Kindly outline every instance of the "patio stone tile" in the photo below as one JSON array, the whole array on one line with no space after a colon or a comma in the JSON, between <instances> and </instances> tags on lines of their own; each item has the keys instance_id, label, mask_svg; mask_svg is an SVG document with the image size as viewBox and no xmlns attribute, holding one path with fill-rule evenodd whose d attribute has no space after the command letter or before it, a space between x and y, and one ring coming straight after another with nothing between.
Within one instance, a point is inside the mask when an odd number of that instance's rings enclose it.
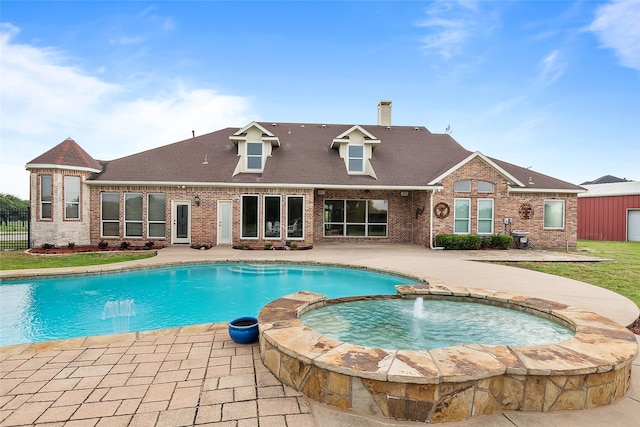
<instances>
[{"instance_id":1,"label":"patio stone tile","mask_svg":"<svg viewBox=\"0 0 640 427\"><path fill-rule=\"evenodd\" d=\"M172 382L165 383L159 384L154 384L150 385L143 399L143 402L150 402L157 401L170 400L175 388L176 383Z\"/></svg>"},{"instance_id":2,"label":"patio stone tile","mask_svg":"<svg viewBox=\"0 0 640 427\"><path fill-rule=\"evenodd\" d=\"M46 365L49 361L53 359L53 357L48 357L38 358L34 357L27 360L23 363L13 369L14 371L35 370L39 369Z\"/></svg>"},{"instance_id":3,"label":"patio stone tile","mask_svg":"<svg viewBox=\"0 0 640 427\"><path fill-rule=\"evenodd\" d=\"M60 370L60 372L53 378L56 379L62 379L67 378L78 368L72 367L65 367Z\"/></svg>"},{"instance_id":4,"label":"patio stone tile","mask_svg":"<svg viewBox=\"0 0 640 427\"><path fill-rule=\"evenodd\" d=\"M136 354L132 362L140 364L147 363L162 362L166 359L166 354L162 353L153 353L149 354L145 353L146 354Z\"/></svg>"},{"instance_id":5,"label":"patio stone tile","mask_svg":"<svg viewBox=\"0 0 640 427\"><path fill-rule=\"evenodd\" d=\"M259 399L266 398L281 397L285 396L284 390L282 386L269 386L265 387L257 387L257 394Z\"/></svg>"},{"instance_id":6,"label":"patio stone tile","mask_svg":"<svg viewBox=\"0 0 640 427\"><path fill-rule=\"evenodd\" d=\"M34 369L35 370L24 370L20 371L16 370L9 372L4 375L3 379L19 379L24 381L26 379L33 375L33 374L38 371Z\"/></svg>"},{"instance_id":7,"label":"patio stone tile","mask_svg":"<svg viewBox=\"0 0 640 427\"><path fill-rule=\"evenodd\" d=\"M259 427L287 427L285 416L281 415L277 415L273 416L259 416Z\"/></svg>"},{"instance_id":8,"label":"patio stone tile","mask_svg":"<svg viewBox=\"0 0 640 427\"><path fill-rule=\"evenodd\" d=\"M200 387L191 387L187 388L176 388L170 401L169 408L170 410L173 409L195 407L197 406L200 396Z\"/></svg>"},{"instance_id":9,"label":"patio stone tile","mask_svg":"<svg viewBox=\"0 0 640 427\"><path fill-rule=\"evenodd\" d=\"M167 371L165 372L158 372L153 381L154 384L171 382L172 383L186 380L188 375L188 371Z\"/></svg>"},{"instance_id":10,"label":"patio stone tile","mask_svg":"<svg viewBox=\"0 0 640 427\"><path fill-rule=\"evenodd\" d=\"M180 353L188 353L191 349L192 345L190 344L175 344L171 345L169 350L168 352L169 354Z\"/></svg>"},{"instance_id":11,"label":"patio stone tile","mask_svg":"<svg viewBox=\"0 0 640 427\"><path fill-rule=\"evenodd\" d=\"M10 394L15 395L19 394L23 394L36 393L46 385L49 381L40 381L27 383L20 381L15 387L11 388ZM3 386L4 389L4 383Z\"/></svg>"},{"instance_id":12,"label":"patio stone tile","mask_svg":"<svg viewBox=\"0 0 640 427\"><path fill-rule=\"evenodd\" d=\"M196 424L212 423L216 423L222 420L222 404L217 404L215 405L202 405L199 407L196 419Z\"/></svg>"},{"instance_id":13,"label":"patio stone tile","mask_svg":"<svg viewBox=\"0 0 640 427\"><path fill-rule=\"evenodd\" d=\"M165 360L161 365L159 372L170 371L178 370L180 367L180 361L178 360Z\"/></svg>"},{"instance_id":14,"label":"patio stone tile","mask_svg":"<svg viewBox=\"0 0 640 427\"><path fill-rule=\"evenodd\" d=\"M161 362L151 362L147 363L142 363L138 364L137 368L133 371L132 376L155 376L157 373L161 365Z\"/></svg>"},{"instance_id":15,"label":"patio stone tile","mask_svg":"<svg viewBox=\"0 0 640 427\"><path fill-rule=\"evenodd\" d=\"M137 412L132 418L129 427L153 427L157 424L158 412L153 412L143 413Z\"/></svg>"},{"instance_id":16,"label":"patio stone tile","mask_svg":"<svg viewBox=\"0 0 640 427\"><path fill-rule=\"evenodd\" d=\"M169 400L165 400L167 401L162 401L142 403L140 405L138 408L137 413L142 413L157 412L164 411L168 408Z\"/></svg>"},{"instance_id":17,"label":"patio stone tile","mask_svg":"<svg viewBox=\"0 0 640 427\"><path fill-rule=\"evenodd\" d=\"M95 388L97 387L104 378L105 377L99 376L95 377L89 377L81 378L74 388L74 389Z\"/></svg>"},{"instance_id":18,"label":"patio stone tile","mask_svg":"<svg viewBox=\"0 0 640 427\"><path fill-rule=\"evenodd\" d=\"M32 424L50 407L50 402L27 402L23 404L7 417L1 424L9 426L27 425Z\"/></svg>"},{"instance_id":19,"label":"patio stone tile","mask_svg":"<svg viewBox=\"0 0 640 427\"><path fill-rule=\"evenodd\" d=\"M252 355L239 355L231 357L231 367L232 369L237 368L244 368L249 367L253 369L253 364L254 360Z\"/></svg>"},{"instance_id":20,"label":"patio stone tile","mask_svg":"<svg viewBox=\"0 0 640 427\"><path fill-rule=\"evenodd\" d=\"M234 388L234 401L255 400L257 395L255 386L245 386L241 387Z\"/></svg>"},{"instance_id":21,"label":"patio stone tile","mask_svg":"<svg viewBox=\"0 0 640 427\"><path fill-rule=\"evenodd\" d=\"M207 367L208 362L208 358L199 358L195 359L188 359L182 360L180 367L180 369L188 369L203 368Z\"/></svg>"},{"instance_id":22,"label":"patio stone tile","mask_svg":"<svg viewBox=\"0 0 640 427\"><path fill-rule=\"evenodd\" d=\"M202 392L200 400L201 405L206 405L226 403L234 401L233 389L225 389L221 390L216 390L206 391Z\"/></svg>"},{"instance_id":23,"label":"patio stone tile","mask_svg":"<svg viewBox=\"0 0 640 427\"><path fill-rule=\"evenodd\" d=\"M49 407L37 420L38 423L63 422L69 420L71 416L77 409L81 405L68 405L70 406Z\"/></svg>"},{"instance_id":24,"label":"patio stone tile","mask_svg":"<svg viewBox=\"0 0 640 427\"><path fill-rule=\"evenodd\" d=\"M259 425L259 420L256 416L255 418L242 419L237 421L237 427L258 427Z\"/></svg>"},{"instance_id":25,"label":"patio stone tile","mask_svg":"<svg viewBox=\"0 0 640 427\"><path fill-rule=\"evenodd\" d=\"M10 400L7 401L2 408L2 411L7 410L11 411L17 409L35 395L29 394L10 396Z\"/></svg>"},{"instance_id":26,"label":"patio stone tile","mask_svg":"<svg viewBox=\"0 0 640 427\"><path fill-rule=\"evenodd\" d=\"M287 422L287 426L304 427L316 427L316 423L314 417L310 414L294 414L290 415L286 415L285 418Z\"/></svg>"},{"instance_id":27,"label":"patio stone tile","mask_svg":"<svg viewBox=\"0 0 640 427\"><path fill-rule=\"evenodd\" d=\"M156 426L160 427L168 427L189 426L193 425L195 417L195 408L181 408L183 409L167 410L169 411L160 412L158 418Z\"/></svg>"},{"instance_id":28,"label":"patio stone tile","mask_svg":"<svg viewBox=\"0 0 640 427\"><path fill-rule=\"evenodd\" d=\"M132 417L131 415L122 415L118 416L108 417L100 419L96 425L96 427L127 427L129 424Z\"/></svg>"},{"instance_id":29,"label":"patio stone tile","mask_svg":"<svg viewBox=\"0 0 640 427\"><path fill-rule=\"evenodd\" d=\"M252 367L245 367L243 368L231 368L230 371L230 375L234 376L249 375L253 375L254 371Z\"/></svg>"},{"instance_id":30,"label":"patio stone tile","mask_svg":"<svg viewBox=\"0 0 640 427\"><path fill-rule=\"evenodd\" d=\"M118 363L122 357L122 354L105 354L96 360L96 365L114 365Z\"/></svg>"},{"instance_id":31,"label":"patio stone tile","mask_svg":"<svg viewBox=\"0 0 640 427\"><path fill-rule=\"evenodd\" d=\"M78 404L83 403L88 397L92 393L92 389L85 389L81 390L73 390L65 391L52 405L53 407L60 406L64 406Z\"/></svg>"},{"instance_id":32,"label":"patio stone tile","mask_svg":"<svg viewBox=\"0 0 640 427\"><path fill-rule=\"evenodd\" d=\"M254 376L250 374L241 375L221 377L219 380L218 387L219 389L239 387L242 386L255 385L255 380Z\"/></svg>"},{"instance_id":33,"label":"patio stone tile","mask_svg":"<svg viewBox=\"0 0 640 427\"><path fill-rule=\"evenodd\" d=\"M222 411L222 421L233 420L239 420L244 418L248 418L257 417L257 408L256 401L248 401L244 402L232 402L223 404Z\"/></svg>"},{"instance_id":34,"label":"patio stone tile","mask_svg":"<svg viewBox=\"0 0 640 427\"><path fill-rule=\"evenodd\" d=\"M256 375L257 381L258 386L263 387L270 386L281 385L281 382L269 371L265 371L267 372L261 372Z\"/></svg>"},{"instance_id":35,"label":"patio stone tile","mask_svg":"<svg viewBox=\"0 0 640 427\"><path fill-rule=\"evenodd\" d=\"M136 398L138 399L128 399L124 400L116 412L115 416L124 415L130 415L135 414L137 409L141 403L142 399Z\"/></svg>"},{"instance_id":36,"label":"patio stone tile","mask_svg":"<svg viewBox=\"0 0 640 427\"><path fill-rule=\"evenodd\" d=\"M215 377L213 378L206 378L203 383L203 390L214 390L218 388L219 378Z\"/></svg>"},{"instance_id":37,"label":"patio stone tile","mask_svg":"<svg viewBox=\"0 0 640 427\"><path fill-rule=\"evenodd\" d=\"M81 380L78 378L69 378L67 379L55 379L50 381L45 385L41 389L42 392L55 391L63 391L72 390Z\"/></svg>"},{"instance_id":38,"label":"patio stone tile","mask_svg":"<svg viewBox=\"0 0 640 427\"><path fill-rule=\"evenodd\" d=\"M204 382L203 380L184 380L186 381L179 382L176 384L176 388L183 388L196 387L200 388L203 386Z\"/></svg>"},{"instance_id":39,"label":"patio stone tile","mask_svg":"<svg viewBox=\"0 0 640 427\"><path fill-rule=\"evenodd\" d=\"M90 348L85 350L78 356L73 360L77 362L82 361L95 361L101 357L105 352L107 348Z\"/></svg>"},{"instance_id":40,"label":"patio stone tile","mask_svg":"<svg viewBox=\"0 0 640 427\"><path fill-rule=\"evenodd\" d=\"M120 374L109 374L103 377L102 381L99 383L99 387L113 387L122 386L126 384L130 376L130 373L122 373Z\"/></svg>"},{"instance_id":41,"label":"patio stone tile","mask_svg":"<svg viewBox=\"0 0 640 427\"><path fill-rule=\"evenodd\" d=\"M56 392L49 392L39 393L33 394L29 401L35 402L46 401L53 402L60 397L63 393L62 391L58 391Z\"/></svg>"},{"instance_id":42,"label":"patio stone tile","mask_svg":"<svg viewBox=\"0 0 640 427\"><path fill-rule=\"evenodd\" d=\"M124 363L120 361L121 362L114 366L110 372L110 374L129 373L130 373L134 372L138 365L129 363Z\"/></svg>"},{"instance_id":43,"label":"patio stone tile","mask_svg":"<svg viewBox=\"0 0 640 427\"><path fill-rule=\"evenodd\" d=\"M26 379L25 378L25 382L38 381L46 381L54 379L58 375L62 369L40 369L36 371Z\"/></svg>"},{"instance_id":44,"label":"patio stone tile","mask_svg":"<svg viewBox=\"0 0 640 427\"><path fill-rule=\"evenodd\" d=\"M154 377L146 376L144 377L133 377L129 378L125 385L127 386L144 385L149 385L153 383Z\"/></svg>"},{"instance_id":45,"label":"patio stone tile","mask_svg":"<svg viewBox=\"0 0 640 427\"><path fill-rule=\"evenodd\" d=\"M195 369L191 369L188 376L187 380L201 380L205 378L206 370L206 368L199 368Z\"/></svg>"},{"instance_id":46,"label":"patio stone tile","mask_svg":"<svg viewBox=\"0 0 640 427\"><path fill-rule=\"evenodd\" d=\"M75 419L92 418L110 416L114 415L121 403L121 401L106 401L108 402L103 402L83 403L72 416L71 419Z\"/></svg>"},{"instance_id":47,"label":"patio stone tile","mask_svg":"<svg viewBox=\"0 0 640 427\"><path fill-rule=\"evenodd\" d=\"M110 388L108 392L102 399L102 401L119 400L126 399L139 398L143 398L147 391L149 386L143 385L138 386L128 386L116 387Z\"/></svg>"},{"instance_id":48,"label":"patio stone tile","mask_svg":"<svg viewBox=\"0 0 640 427\"><path fill-rule=\"evenodd\" d=\"M297 399L291 397L289 398L276 398L262 399L258 400L258 409L260 416L293 414L300 413Z\"/></svg>"},{"instance_id":49,"label":"patio stone tile","mask_svg":"<svg viewBox=\"0 0 640 427\"><path fill-rule=\"evenodd\" d=\"M226 365L230 365L231 363L231 357L233 356L217 356L219 357L215 357L209 358L208 365L209 367Z\"/></svg>"},{"instance_id":50,"label":"patio stone tile","mask_svg":"<svg viewBox=\"0 0 640 427\"><path fill-rule=\"evenodd\" d=\"M99 418L94 418L92 419L72 420L64 423L64 427L93 427L99 422Z\"/></svg>"},{"instance_id":51,"label":"patio stone tile","mask_svg":"<svg viewBox=\"0 0 640 427\"><path fill-rule=\"evenodd\" d=\"M79 367L74 373L69 376L70 378L81 377L104 376L108 374L113 367L112 365L93 365L91 366L83 367Z\"/></svg>"}]
</instances>

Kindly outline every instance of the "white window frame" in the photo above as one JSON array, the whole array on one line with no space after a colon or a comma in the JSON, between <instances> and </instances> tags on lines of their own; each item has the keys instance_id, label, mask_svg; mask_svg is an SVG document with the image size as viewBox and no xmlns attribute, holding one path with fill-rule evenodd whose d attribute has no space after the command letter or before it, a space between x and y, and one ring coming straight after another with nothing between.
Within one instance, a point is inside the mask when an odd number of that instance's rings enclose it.
<instances>
[{"instance_id":1,"label":"white window frame","mask_svg":"<svg viewBox=\"0 0 640 427\"><path fill-rule=\"evenodd\" d=\"M252 240L258 240L260 235L259 229L260 227L260 196L257 194L241 194L240 213L240 229L241 239ZM257 199L256 214L255 220L256 222L256 236L245 236L244 223L243 225L244 211L244 199L248 197Z\"/></svg>"},{"instance_id":2,"label":"white window frame","mask_svg":"<svg viewBox=\"0 0 640 427\"><path fill-rule=\"evenodd\" d=\"M263 238L266 240L282 240L282 219L283 215L282 210L282 195L266 194L262 197L263 211L261 216L258 210L258 218L262 217L263 229ZM271 221L271 225L272 229L276 229L277 235L266 236L268 231L267 216L267 199L278 199L278 205L279 209L278 216L275 221Z\"/></svg>"},{"instance_id":3,"label":"white window frame","mask_svg":"<svg viewBox=\"0 0 640 427\"><path fill-rule=\"evenodd\" d=\"M166 238L166 204L167 200L166 193L147 193L147 234L148 238ZM150 200L152 196L164 196L165 213L165 217L164 221L155 220L151 220L150 209L151 204ZM151 224L164 224L164 232L162 236L151 236Z\"/></svg>"},{"instance_id":4,"label":"white window frame","mask_svg":"<svg viewBox=\"0 0 640 427\"><path fill-rule=\"evenodd\" d=\"M454 218L453 230L454 234L470 234L471 224L471 198L454 198ZM468 208L468 217L458 217L457 214L457 209L456 209L458 201L466 201ZM456 221L467 221L467 232L456 231Z\"/></svg>"},{"instance_id":5,"label":"white window frame","mask_svg":"<svg viewBox=\"0 0 640 427\"><path fill-rule=\"evenodd\" d=\"M363 174L365 170L365 146L361 144L347 144L347 168L349 174ZM362 152L362 156L352 156L351 149L356 147L361 148ZM360 161L361 167L358 169L352 169L351 164L352 160Z\"/></svg>"},{"instance_id":6,"label":"white window frame","mask_svg":"<svg viewBox=\"0 0 640 427\"><path fill-rule=\"evenodd\" d=\"M264 144L263 142L259 141L246 141L246 158L245 162L246 170L256 172L263 170ZM249 148L254 145L259 146L260 148L260 155L254 154L249 154ZM257 168L249 167L250 159L255 159L259 159L260 166Z\"/></svg>"},{"instance_id":7,"label":"white window frame","mask_svg":"<svg viewBox=\"0 0 640 427\"><path fill-rule=\"evenodd\" d=\"M81 213L80 210L81 184L81 180L79 176L64 176L64 220L80 220ZM74 194L69 193L69 188L73 185L72 182L77 182L77 200L73 200ZM77 216L67 216L67 206L76 206L77 210Z\"/></svg>"},{"instance_id":8,"label":"white window frame","mask_svg":"<svg viewBox=\"0 0 640 427\"><path fill-rule=\"evenodd\" d=\"M495 191L495 187L494 183L487 181L482 180L478 180L477 183L478 193L494 193ZM486 184L490 186L490 190L488 189L481 189L481 184Z\"/></svg>"},{"instance_id":9,"label":"white window frame","mask_svg":"<svg viewBox=\"0 0 640 427\"><path fill-rule=\"evenodd\" d=\"M41 175L40 178L40 220L53 220L53 176L48 174L46 175ZM43 197L44 196L43 191L43 179L48 177L49 181L49 188L50 192L48 196L49 196L49 200L44 200ZM48 204L49 208L49 216L43 216L43 206Z\"/></svg>"},{"instance_id":10,"label":"white window frame","mask_svg":"<svg viewBox=\"0 0 640 427\"><path fill-rule=\"evenodd\" d=\"M305 208L305 195L286 195L286 203L285 212L287 228L286 235L286 240L304 240ZM289 200L296 198L302 199L302 209L300 218L293 218L289 218ZM294 231L299 228L302 230L302 234L300 237L296 237L290 236L290 227L294 227L294 224L290 224L292 220L294 221L298 219L299 223L295 224L295 229L291 230Z\"/></svg>"},{"instance_id":11,"label":"white window frame","mask_svg":"<svg viewBox=\"0 0 640 427\"><path fill-rule=\"evenodd\" d=\"M120 197L120 193L116 192L101 192L100 199L100 234L102 238L116 238L120 236L120 206L121 202ZM103 217L103 196L107 194L116 195L118 200L118 218L114 220L115 219L111 219L105 220ZM117 224L118 228L118 233L114 235L104 235L104 223L113 223Z\"/></svg>"},{"instance_id":12,"label":"white window frame","mask_svg":"<svg viewBox=\"0 0 640 427\"><path fill-rule=\"evenodd\" d=\"M566 216L566 205L564 199L545 199L543 207L543 228L546 230L562 230L565 228ZM562 207L562 223L560 227L552 226L547 226L546 223L547 209L547 205L555 204L560 203Z\"/></svg>"},{"instance_id":13,"label":"white window frame","mask_svg":"<svg viewBox=\"0 0 640 427\"><path fill-rule=\"evenodd\" d=\"M144 210L144 199L142 193L132 192L125 192L124 195L124 238L143 238L144 236L143 216ZM127 219L127 199L132 197L127 196L134 196L140 198L140 215L141 215L140 219ZM128 229L127 224L140 224L140 235L128 235L127 233Z\"/></svg>"},{"instance_id":14,"label":"white window frame","mask_svg":"<svg viewBox=\"0 0 640 427\"><path fill-rule=\"evenodd\" d=\"M459 180L454 182L453 186L454 192L471 192L472 186L472 181L470 180ZM460 186L464 183L467 184L468 182L468 190L466 186L465 187L464 189L455 188Z\"/></svg>"},{"instance_id":15,"label":"white window frame","mask_svg":"<svg viewBox=\"0 0 640 427\"><path fill-rule=\"evenodd\" d=\"M477 201L477 235L490 235L494 233L494 222L495 210L494 205L495 207L494 199L490 198L479 198ZM480 206L481 202L485 202L487 201L491 202L491 218L481 218L481 211ZM490 232L480 232L480 226L481 222L490 222Z\"/></svg>"}]
</instances>

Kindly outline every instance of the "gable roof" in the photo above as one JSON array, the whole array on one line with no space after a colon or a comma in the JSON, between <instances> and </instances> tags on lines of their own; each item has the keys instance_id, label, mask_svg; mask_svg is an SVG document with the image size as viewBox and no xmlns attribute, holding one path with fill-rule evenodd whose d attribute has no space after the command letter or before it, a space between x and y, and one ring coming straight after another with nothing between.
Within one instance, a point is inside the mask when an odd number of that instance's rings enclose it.
<instances>
[{"instance_id":1,"label":"gable roof","mask_svg":"<svg viewBox=\"0 0 640 427\"><path fill-rule=\"evenodd\" d=\"M447 134L434 134L424 127L338 124L317 124L254 122L243 128L227 128L103 163L103 170L86 180L90 184L137 184L223 186L235 186L309 188L422 189L441 188L438 178L475 157L480 157L503 174L506 179L517 185L522 185L522 190L552 189L575 193L583 191L581 187L467 150ZM378 179L365 175L349 175L338 151L331 148L332 140L347 134L355 128L380 140L370 161ZM233 175L237 162L237 145L232 137L240 135L252 126L258 126L271 138L277 138L280 146L274 146L262 173L242 173Z\"/></svg>"},{"instance_id":2,"label":"gable roof","mask_svg":"<svg viewBox=\"0 0 640 427\"><path fill-rule=\"evenodd\" d=\"M67 138L56 146L27 163L26 169L39 168L68 169L91 171L89 172L100 172L102 168L101 164L92 157L71 138Z\"/></svg>"},{"instance_id":3,"label":"gable roof","mask_svg":"<svg viewBox=\"0 0 640 427\"><path fill-rule=\"evenodd\" d=\"M514 184L520 187L525 187L525 185L507 171L493 161L489 158L485 156L480 152L476 151L463 160L446 171L442 174L432 180L430 184L435 184L439 182L444 178L459 168L476 158L480 158L481 159L495 169L508 180L513 181L513 185Z\"/></svg>"},{"instance_id":4,"label":"gable roof","mask_svg":"<svg viewBox=\"0 0 640 427\"><path fill-rule=\"evenodd\" d=\"M600 184L614 183L623 182L629 182L629 180L610 175L604 175L592 181L587 181L582 183L581 185Z\"/></svg>"}]
</instances>

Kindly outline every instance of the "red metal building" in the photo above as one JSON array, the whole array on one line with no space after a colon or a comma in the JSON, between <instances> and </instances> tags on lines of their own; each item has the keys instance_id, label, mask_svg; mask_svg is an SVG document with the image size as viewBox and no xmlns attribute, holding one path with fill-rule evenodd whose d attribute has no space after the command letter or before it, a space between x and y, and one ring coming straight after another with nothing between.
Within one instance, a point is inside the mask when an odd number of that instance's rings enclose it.
<instances>
[{"instance_id":1,"label":"red metal building","mask_svg":"<svg viewBox=\"0 0 640 427\"><path fill-rule=\"evenodd\" d=\"M589 191L578 195L578 239L609 241L640 241L640 182L635 181L602 184L582 185Z\"/></svg>"}]
</instances>

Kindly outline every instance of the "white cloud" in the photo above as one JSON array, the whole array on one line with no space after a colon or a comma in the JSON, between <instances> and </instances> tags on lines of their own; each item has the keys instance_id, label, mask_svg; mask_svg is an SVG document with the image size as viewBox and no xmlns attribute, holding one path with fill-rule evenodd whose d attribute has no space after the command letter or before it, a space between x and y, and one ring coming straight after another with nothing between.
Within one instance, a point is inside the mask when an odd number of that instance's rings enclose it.
<instances>
[{"instance_id":1,"label":"white cloud","mask_svg":"<svg viewBox=\"0 0 640 427\"><path fill-rule=\"evenodd\" d=\"M416 26L428 29L429 34L422 38L423 48L429 52L433 52L447 59L461 53L467 42L474 37L491 30L493 19L479 12L477 1L471 0L463 0L455 2L442 0L432 2L426 12L427 18L416 22Z\"/></svg>"},{"instance_id":2,"label":"white cloud","mask_svg":"<svg viewBox=\"0 0 640 427\"><path fill-rule=\"evenodd\" d=\"M108 160L191 137L192 129L198 134L208 133L228 126L241 126L257 118L250 111L249 98L223 94L211 89L186 89L177 79L157 86L153 94L139 92L125 83L108 82L70 64L64 53L51 48L42 48L14 42L20 30L11 24L3 24L0 28L0 84L2 119L0 126L2 153L0 161L0 192L26 198L28 194L28 175L23 171L26 163L68 137L72 137L90 154L97 159Z\"/></svg>"},{"instance_id":3,"label":"white cloud","mask_svg":"<svg viewBox=\"0 0 640 427\"><path fill-rule=\"evenodd\" d=\"M610 3L600 7L597 10L595 19L588 28L597 35L603 47L612 49L618 57L623 65L640 71L640 1L636 0L615 0Z\"/></svg>"},{"instance_id":4,"label":"white cloud","mask_svg":"<svg viewBox=\"0 0 640 427\"><path fill-rule=\"evenodd\" d=\"M546 85L552 83L562 76L566 68L566 64L563 60L559 50L555 50L541 60L538 65L539 71L539 81Z\"/></svg>"}]
</instances>

